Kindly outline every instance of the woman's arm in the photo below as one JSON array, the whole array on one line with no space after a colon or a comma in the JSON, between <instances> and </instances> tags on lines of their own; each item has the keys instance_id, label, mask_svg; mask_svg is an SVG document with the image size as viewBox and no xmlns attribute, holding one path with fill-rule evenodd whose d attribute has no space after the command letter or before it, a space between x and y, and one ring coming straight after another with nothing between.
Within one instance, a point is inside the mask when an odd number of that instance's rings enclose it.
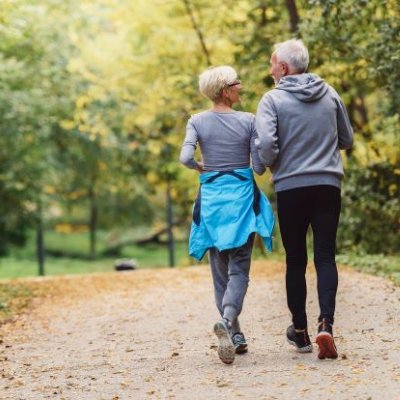
<instances>
[{"instance_id":1,"label":"woman's arm","mask_svg":"<svg viewBox=\"0 0 400 400\"><path fill-rule=\"evenodd\" d=\"M198 135L193 123L193 119L191 117L187 124L186 131L186 135L183 143L181 148L180 157L180 162L187 167L191 169L195 169L199 171L199 172L203 170L203 166L202 163L198 163L194 158L195 151L197 147L198 139Z\"/></svg>"}]
</instances>

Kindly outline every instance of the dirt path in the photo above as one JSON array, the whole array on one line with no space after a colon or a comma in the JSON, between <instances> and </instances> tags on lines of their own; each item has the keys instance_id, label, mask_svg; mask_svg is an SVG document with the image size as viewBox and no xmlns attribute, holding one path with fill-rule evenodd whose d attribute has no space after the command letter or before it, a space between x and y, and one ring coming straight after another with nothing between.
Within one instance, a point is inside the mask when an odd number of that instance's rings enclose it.
<instances>
[{"instance_id":1,"label":"dirt path","mask_svg":"<svg viewBox=\"0 0 400 400\"><path fill-rule=\"evenodd\" d=\"M39 284L48 286L51 296L38 304L30 314L3 328L0 346L0 398L9 400L26 399L110 400L115 399L255 399L325 399L374 399L400 399L400 290L389 281L347 270L341 271L335 334L340 359L319 361L316 354L299 355L286 343L284 333L289 322L285 299L282 264L259 262L254 265L251 281L241 321L249 342L249 354L237 357L232 366L223 365L218 359L212 327L218 317L214 305L208 267L196 267L178 270L138 271L92 276L45 279ZM317 316L315 281L310 272L309 295L309 310L310 324Z\"/></svg>"}]
</instances>

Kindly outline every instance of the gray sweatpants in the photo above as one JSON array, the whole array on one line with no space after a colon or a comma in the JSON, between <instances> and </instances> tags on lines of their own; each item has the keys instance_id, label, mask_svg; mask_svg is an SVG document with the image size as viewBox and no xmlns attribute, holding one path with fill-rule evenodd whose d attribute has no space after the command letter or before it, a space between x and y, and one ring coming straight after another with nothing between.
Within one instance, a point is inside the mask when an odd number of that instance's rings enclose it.
<instances>
[{"instance_id":1,"label":"gray sweatpants","mask_svg":"<svg viewBox=\"0 0 400 400\"><path fill-rule=\"evenodd\" d=\"M238 317L242 309L244 298L247 290L249 279L249 275L254 237L254 232L249 237L247 243L240 247L219 252L216 248L209 248L209 258L214 286L215 301L218 309L222 317L231 321L233 333L240 332L240 326Z\"/></svg>"}]
</instances>

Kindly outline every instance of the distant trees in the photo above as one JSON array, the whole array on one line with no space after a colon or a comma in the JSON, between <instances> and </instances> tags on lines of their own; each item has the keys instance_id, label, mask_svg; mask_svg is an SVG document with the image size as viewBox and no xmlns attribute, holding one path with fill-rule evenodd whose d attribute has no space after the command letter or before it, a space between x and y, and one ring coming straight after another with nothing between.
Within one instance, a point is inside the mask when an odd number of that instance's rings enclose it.
<instances>
[{"instance_id":1,"label":"distant trees","mask_svg":"<svg viewBox=\"0 0 400 400\"><path fill-rule=\"evenodd\" d=\"M306 13L300 29L304 38L310 46L312 58L316 63L314 69L339 90L346 101L356 134L354 149L348 153L347 177L344 182L344 196L339 245L344 249L354 249L366 252L400 252L400 242L395 239L400 233L400 143L400 93L399 89L400 75L400 3L395 1L382 1L378 0L353 2L349 0L323 1L309 1L311 7Z\"/></svg>"},{"instance_id":2,"label":"distant trees","mask_svg":"<svg viewBox=\"0 0 400 400\"><path fill-rule=\"evenodd\" d=\"M356 147L347 154L348 174L344 189L344 210L340 242L344 248L391 252L399 250L397 242L380 240L389 226L391 235L398 233L399 210L400 54L399 3L393 0L353 1L349 0L243 1L180 0L168 2L134 1L69 0L64 2L17 0L1 4L0 13L0 174L0 254L5 254L10 243L22 244L29 228L40 226L41 214L47 222L55 209L67 213L74 208L82 209L91 237L90 255L96 256L96 231L99 226L108 227L118 224L150 223L165 218L165 194L168 186L174 205L175 220L187 219L197 186L197 175L180 167L177 161L187 119L193 113L208 107L207 102L197 92L197 75L210 64L234 64L245 85L242 108L253 112L262 93L273 85L269 72L269 59L273 44L294 36L303 37L311 52L310 68L336 87L346 102L356 131Z\"/></svg>"},{"instance_id":3,"label":"distant trees","mask_svg":"<svg viewBox=\"0 0 400 400\"><path fill-rule=\"evenodd\" d=\"M39 203L46 209L47 192L54 182L52 135L62 132L58 123L71 109L71 101L68 95L68 86L69 76L65 69L66 60L68 56L68 48L57 25L49 30L44 7L27 2L17 1L3 3L0 13L0 28L2 35L0 46L0 221L0 254L5 254L9 243L23 244L26 237L27 228L36 226L40 220Z\"/></svg>"}]
</instances>

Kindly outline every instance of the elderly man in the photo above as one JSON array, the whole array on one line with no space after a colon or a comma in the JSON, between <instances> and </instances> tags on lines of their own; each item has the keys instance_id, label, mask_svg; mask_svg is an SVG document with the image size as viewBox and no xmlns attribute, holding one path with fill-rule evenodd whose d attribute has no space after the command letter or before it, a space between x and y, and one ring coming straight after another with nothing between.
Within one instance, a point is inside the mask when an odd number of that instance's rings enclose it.
<instances>
[{"instance_id":1,"label":"elderly man","mask_svg":"<svg viewBox=\"0 0 400 400\"><path fill-rule=\"evenodd\" d=\"M337 352L333 337L332 326L334 322L335 302L338 283L338 274L335 259L335 243L341 205L341 182L343 175L343 168L339 149L349 149L353 142L353 133L345 107L337 92L316 75L307 73L309 58L308 51L302 41L293 39L276 45L270 61L271 65L270 72L275 82L275 88L264 95L259 103L256 118L256 127L259 137L255 142L262 162L271 169L277 198L278 215L282 239L286 254L286 280L287 300L293 323L287 330L287 340L301 353L313 351L307 328L306 299L307 290L305 277L307 262L306 234L310 225L313 233L314 259L317 274L318 294L320 309L318 332L316 339L319 350L318 358L337 358Z\"/></svg>"}]
</instances>

